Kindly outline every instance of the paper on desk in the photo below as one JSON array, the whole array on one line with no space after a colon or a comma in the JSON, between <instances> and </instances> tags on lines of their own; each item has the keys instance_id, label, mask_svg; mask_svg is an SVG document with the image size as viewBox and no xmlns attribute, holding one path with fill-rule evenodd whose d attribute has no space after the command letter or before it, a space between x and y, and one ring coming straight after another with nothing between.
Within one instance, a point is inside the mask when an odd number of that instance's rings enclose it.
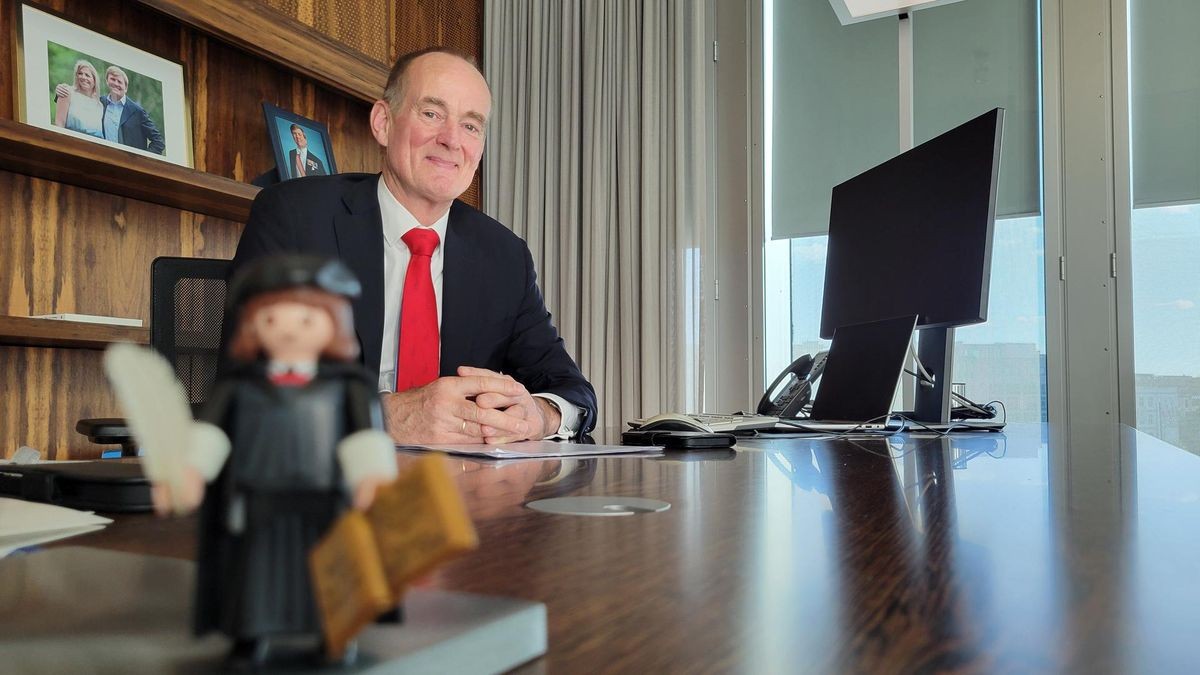
<instances>
[{"instance_id":1,"label":"paper on desk","mask_svg":"<svg viewBox=\"0 0 1200 675\"><path fill-rule=\"evenodd\" d=\"M31 502L10 498L0 498L0 557L4 557L16 549L99 530L112 521L92 513L43 503Z\"/></svg>"},{"instance_id":2,"label":"paper on desk","mask_svg":"<svg viewBox=\"0 0 1200 675\"><path fill-rule=\"evenodd\" d=\"M554 441L526 441L517 443L493 445L453 445L421 446L425 449L443 452L454 455L500 459L555 458L571 457L578 458L601 456L659 454L663 452L662 447L646 446L628 446L584 444Z\"/></svg>"}]
</instances>

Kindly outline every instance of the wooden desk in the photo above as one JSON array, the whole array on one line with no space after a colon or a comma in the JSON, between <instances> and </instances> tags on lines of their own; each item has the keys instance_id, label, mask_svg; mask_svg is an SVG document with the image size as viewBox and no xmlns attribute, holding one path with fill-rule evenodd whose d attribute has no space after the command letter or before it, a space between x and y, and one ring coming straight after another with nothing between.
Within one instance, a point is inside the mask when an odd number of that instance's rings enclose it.
<instances>
[{"instance_id":1,"label":"wooden desk","mask_svg":"<svg viewBox=\"0 0 1200 675\"><path fill-rule=\"evenodd\" d=\"M589 459L564 468L557 462L486 465L457 462L481 538L481 550L438 571L434 583L446 588L540 600L549 606L549 653L525 672L1020 672L1196 672L1195 630L1200 624L1200 458L1124 428L1117 448L1077 450L1061 447L1048 429L1031 425L999 435L859 441L765 440L743 442L737 452L705 459ZM191 550L190 523L127 518L106 531L67 542L187 556ZM672 508L662 513L600 518L549 515L526 509L523 501L562 494L635 496L669 501ZM1095 486L1075 481L1082 458L1093 454L1122 462L1128 484Z\"/></svg>"}]
</instances>

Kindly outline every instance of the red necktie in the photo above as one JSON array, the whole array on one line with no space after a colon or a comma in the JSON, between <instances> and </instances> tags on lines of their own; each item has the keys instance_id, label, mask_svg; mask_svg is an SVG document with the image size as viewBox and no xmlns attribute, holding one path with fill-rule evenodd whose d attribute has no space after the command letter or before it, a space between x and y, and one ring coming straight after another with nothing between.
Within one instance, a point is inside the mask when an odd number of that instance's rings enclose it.
<instances>
[{"instance_id":1,"label":"red necktie","mask_svg":"<svg viewBox=\"0 0 1200 675\"><path fill-rule=\"evenodd\" d=\"M437 231L423 227L417 227L406 233L402 239L409 249L411 256L407 268L404 286L399 331L395 391L400 392L427 384L437 378L439 369L439 331L436 302L430 268L431 256L439 241Z\"/></svg>"},{"instance_id":2,"label":"red necktie","mask_svg":"<svg viewBox=\"0 0 1200 675\"><path fill-rule=\"evenodd\" d=\"M297 387L305 385L312 380L311 376L297 372L290 371L271 375L269 379L274 384L278 386L293 387Z\"/></svg>"}]
</instances>

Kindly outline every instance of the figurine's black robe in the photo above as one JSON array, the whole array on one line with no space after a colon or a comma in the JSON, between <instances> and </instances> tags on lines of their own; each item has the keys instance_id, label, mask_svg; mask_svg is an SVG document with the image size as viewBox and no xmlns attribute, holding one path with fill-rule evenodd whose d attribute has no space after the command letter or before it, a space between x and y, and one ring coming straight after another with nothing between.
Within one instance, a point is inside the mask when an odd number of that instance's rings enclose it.
<instances>
[{"instance_id":1,"label":"figurine's black robe","mask_svg":"<svg viewBox=\"0 0 1200 675\"><path fill-rule=\"evenodd\" d=\"M217 384L203 417L225 430L231 441L231 453L219 476L209 485L201 513L195 623L197 635L216 629L236 639L319 633L320 626L308 569L308 552L350 502L335 453L341 438L365 428L382 428L378 400L371 377L355 365L322 363L312 381L302 387L276 387L266 377L263 363L237 369Z\"/></svg>"}]
</instances>

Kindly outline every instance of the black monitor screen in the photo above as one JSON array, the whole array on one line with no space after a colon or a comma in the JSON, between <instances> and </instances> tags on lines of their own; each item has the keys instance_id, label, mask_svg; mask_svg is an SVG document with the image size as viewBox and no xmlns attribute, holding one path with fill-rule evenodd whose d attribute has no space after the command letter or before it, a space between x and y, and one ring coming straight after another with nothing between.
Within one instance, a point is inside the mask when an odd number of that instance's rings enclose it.
<instances>
[{"instance_id":1,"label":"black monitor screen","mask_svg":"<svg viewBox=\"0 0 1200 675\"><path fill-rule=\"evenodd\" d=\"M836 328L908 314L918 314L917 328L953 327L986 321L1003 109L994 109L834 187L832 198L820 337L831 338Z\"/></svg>"}]
</instances>

